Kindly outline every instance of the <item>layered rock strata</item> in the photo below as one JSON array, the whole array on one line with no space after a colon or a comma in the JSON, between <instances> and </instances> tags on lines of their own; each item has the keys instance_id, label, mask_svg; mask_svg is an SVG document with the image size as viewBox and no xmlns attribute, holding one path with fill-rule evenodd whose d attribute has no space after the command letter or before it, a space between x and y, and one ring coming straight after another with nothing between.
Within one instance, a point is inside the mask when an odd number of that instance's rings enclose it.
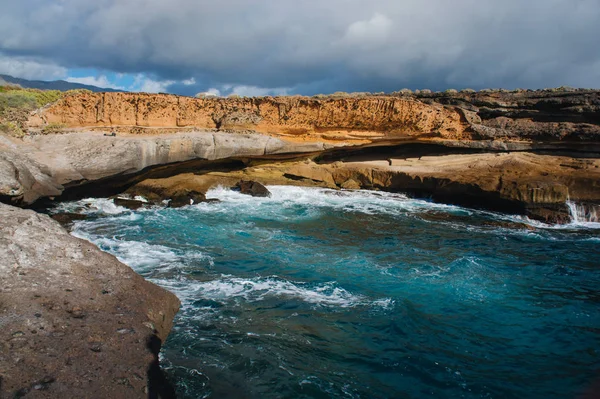
<instances>
[{"instance_id":1,"label":"layered rock strata","mask_svg":"<svg viewBox=\"0 0 600 399\"><path fill-rule=\"evenodd\" d=\"M134 93L93 93L69 96L32 116L29 123L31 128L39 128L49 124L62 124L71 128L90 127L111 127L126 132L142 132L154 129L180 129L187 128L243 131L247 130L299 140L344 142L350 144L417 139L452 140L466 146L476 142L528 143L533 148L541 141L555 145L562 142L564 147L584 149L582 143L597 143L600 136L600 91L581 90L560 92L524 91L513 93L446 93L394 96L368 96L320 99L303 97L224 98L201 99L161 94L157 95Z\"/></svg>"},{"instance_id":2,"label":"layered rock strata","mask_svg":"<svg viewBox=\"0 0 600 399\"><path fill-rule=\"evenodd\" d=\"M195 190L203 192L217 185L232 186L240 179L255 180L265 184L285 184L350 189L374 189L401 192L442 202L512 213L518 213L549 223L568 223L572 218L567 202L571 200L586 204L595 213L595 208L591 205L600 199L600 159L579 159L568 157L535 155L527 153L501 153L497 154L466 154L374 161L336 162L328 164L320 164L310 161L263 164L228 173L215 172L198 175L190 173L162 179L151 179L140 182L127 191L132 195L142 195L154 199L167 198L183 190Z\"/></svg>"},{"instance_id":3,"label":"layered rock strata","mask_svg":"<svg viewBox=\"0 0 600 399\"><path fill-rule=\"evenodd\" d=\"M60 195L66 187L73 187L117 176L123 181L148 168L197 160L213 161L223 159L256 158L285 156L285 154L318 153L334 146L320 142L308 143L294 143L277 138L254 133L231 133L198 131L193 132L145 136L127 136L107 137L99 133L86 132L43 136L32 136L21 142L0 137L0 200L17 205L28 205L43 197L55 197Z\"/></svg>"}]
</instances>

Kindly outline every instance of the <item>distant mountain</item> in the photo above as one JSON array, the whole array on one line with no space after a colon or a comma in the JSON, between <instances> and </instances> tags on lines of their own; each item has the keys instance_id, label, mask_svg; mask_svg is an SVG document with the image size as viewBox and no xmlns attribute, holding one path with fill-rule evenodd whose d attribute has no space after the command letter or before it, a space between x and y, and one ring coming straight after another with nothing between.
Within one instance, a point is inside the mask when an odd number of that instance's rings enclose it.
<instances>
[{"instance_id":1,"label":"distant mountain","mask_svg":"<svg viewBox=\"0 0 600 399\"><path fill-rule=\"evenodd\" d=\"M64 91L76 89L85 89L94 92L117 92L118 90L107 88L102 88L90 85L68 82L63 80L51 81L46 81L28 80L0 74L0 85L7 84L19 85L24 88L30 88L46 90L57 90Z\"/></svg>"}]
</instances>

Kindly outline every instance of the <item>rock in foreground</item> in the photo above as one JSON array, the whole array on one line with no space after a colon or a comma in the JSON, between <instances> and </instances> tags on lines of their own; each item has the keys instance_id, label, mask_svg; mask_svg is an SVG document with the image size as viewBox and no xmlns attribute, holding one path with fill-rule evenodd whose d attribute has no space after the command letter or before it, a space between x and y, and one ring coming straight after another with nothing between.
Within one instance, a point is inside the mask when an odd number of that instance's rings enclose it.
<instances>
[{"instance_id":1,"label":"rock in foreground","mask_svg":"<svg viewBox=\"0 0 600 399\"><path fill-rule=\"evenodd\" d=\"M129 398L148 397L150 392L167 391L161 397L168 397L169 391L168 385L161 384L157 358L158 350L170 331L173 318L179 307L179 301L173 294L145 280L113 256L101 251L89 242L70 236L59 224L45 215L0 204L0 347L0 397L28 397Z\"/></svg>"}]
</instances>

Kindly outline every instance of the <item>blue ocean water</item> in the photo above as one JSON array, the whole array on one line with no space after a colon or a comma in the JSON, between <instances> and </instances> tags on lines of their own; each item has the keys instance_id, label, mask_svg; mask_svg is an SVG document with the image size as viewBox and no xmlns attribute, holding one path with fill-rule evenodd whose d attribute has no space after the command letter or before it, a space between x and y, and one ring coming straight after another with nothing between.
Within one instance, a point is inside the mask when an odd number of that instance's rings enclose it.
<instances>
[{"instance_id":1,"label":"blue ocean water","mask_svg":"<svg viewBox=\"0 0 600 399\"><path fill-rule=\"evenodd\" d=\"M216 204L200 204L179 209L157 208L133 212L114 206L109 200L93 199L59 205L59 210L76 210L101 217L75 223L73 234L88 239L125 262L142 275L177 294L184 304L162 353L162 363L182 398L575 398L589 390L600 375L600 224L577 223L566 226L549 226L509 216L410 199L400 194L272 186L273 198L254 198L221 188L211 190L206 196L222 200Z\"/></svg>"}]
</instances>

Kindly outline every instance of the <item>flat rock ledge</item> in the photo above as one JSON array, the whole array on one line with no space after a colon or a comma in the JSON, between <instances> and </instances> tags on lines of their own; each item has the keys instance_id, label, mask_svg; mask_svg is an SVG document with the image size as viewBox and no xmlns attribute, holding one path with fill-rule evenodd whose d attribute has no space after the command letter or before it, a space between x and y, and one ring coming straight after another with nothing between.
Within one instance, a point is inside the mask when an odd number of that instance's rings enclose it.
<instances>
[{"instance_id":1,"label":"flat rock ledge","mask_svg":"<svg viewBox=\"0 0 600 399\"><path fill-rule=\"evenodd\" d=\"M171 389L162 380L157 357L160 345L167 337L180 304L176 296L144 279L130 268L88 242L70 235L58 223L47 216L0 203L0 397L55 398L117 398L170 397Z\"/></svg>"}]
</instances>

